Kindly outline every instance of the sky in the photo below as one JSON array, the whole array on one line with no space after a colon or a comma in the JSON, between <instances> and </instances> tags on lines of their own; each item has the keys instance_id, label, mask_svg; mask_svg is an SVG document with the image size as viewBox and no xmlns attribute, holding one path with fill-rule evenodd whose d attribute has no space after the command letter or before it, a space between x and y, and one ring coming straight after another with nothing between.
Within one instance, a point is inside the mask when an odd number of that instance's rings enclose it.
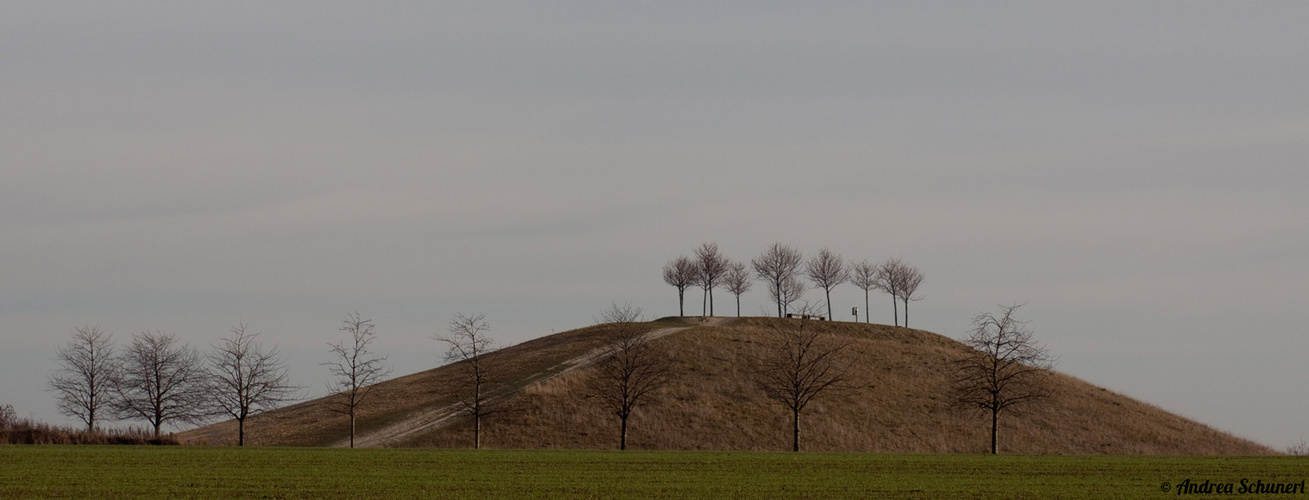
<instances>
[{"instance_id":1,"label":"sky","mask_svg":"<svg viewBox=\"0 0 1309 500\"><path fill-rule=\"evenodd\" d=\"M0 400L24 416L67 425L46 385L58 348L80 326L99 326L121 345L142 331L164 331L206 350L242 322L281 352L306 398L326 394L328 343L343 340L342 320L355 311L377 324L377 350L401 376L440 364L438 335L454 315L483 313L502 346L588 325L611 303L631 303L651 318L677 314L676 290L661 281L662 264L711 241L732 259L746 262L777 241L809 254L826 247L852 261L900 258L924 273L923 300L910 304L910 326L963 339L974 316L1013 303L1064 372L1279 450L1309 436L1309 364L1309 216L1309 5L1302 2L136 2L0 2ZM832 293L838 320L864 302L863 291L846 284ZM741 298L742 314L765 315L771 307L763 282ZM872 322L892 323L890 298L872 296ZM729 292L718 290L715 313L736 314ZM700 314L700 296L688 294L687 311Z\"/></svg>"}]
</instances>

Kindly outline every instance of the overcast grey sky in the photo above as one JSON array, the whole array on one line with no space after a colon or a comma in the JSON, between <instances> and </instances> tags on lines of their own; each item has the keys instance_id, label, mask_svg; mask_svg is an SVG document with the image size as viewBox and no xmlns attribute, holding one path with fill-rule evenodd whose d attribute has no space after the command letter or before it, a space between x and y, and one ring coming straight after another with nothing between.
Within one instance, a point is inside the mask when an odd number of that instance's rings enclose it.
<instances>
[{"instance_id":1,"label":"overcast grey sky","mask_svg":"<svg viewBox=\"0 0 1309 500\"><path fill-rule=\"evenodd\" d=\"M349 310L373 318L397 375L434 367L440 347L430 339L456 312L486 312L495 336L506 345L588 324L610 302L631 302L652 317L676 314L676 292L659 279L663 263L713 240L731 257L746 261L777 240L811 253L825 246L853 260L900 257L926 273L925 300L911 305L911 325L960 339L974 314L1013 302L1072 375L1279 449L1306 435L1309 312L1309 5L1302 2L960 2L832 3L722 2L7 2L0 3L0 399L23 415L66 424L44 386L57 347L80 325L99 325L122 343L141 330L163 330L205 347L242 320L289 356L293 378L315 396L325 392L327 348ZM834 291L836 309L862 305L862 292L848 285ZM762 283L742 298L747 315L767 311ZM874 296L873 321L891 323L889 298Z\"/></svg>"}]
</instances>

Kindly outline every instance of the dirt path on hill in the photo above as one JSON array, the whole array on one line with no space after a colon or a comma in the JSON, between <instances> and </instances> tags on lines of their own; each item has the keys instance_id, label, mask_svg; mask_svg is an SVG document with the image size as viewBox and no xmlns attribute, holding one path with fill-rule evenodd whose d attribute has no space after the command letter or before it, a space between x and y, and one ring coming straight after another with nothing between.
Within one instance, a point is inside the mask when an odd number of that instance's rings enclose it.
<instances>
[{"instance_id":1,"label":"dirt path on hill","mask_svg":"<svg viewBox=\"0 0 1309 500\"><path fill-rule=\"evenodd\" d=\"M459 417L463 412L462 405L458 403L441 407L422 409L398 421L364 434L356 434L355 439L355 447L383 447L396 445L408 437L440 428ZM591 363L603 354L604 347L599 347L579 356L567 360L528 377L528 381L520 391L535 384L539 384ZM710 317L697 324L685 326L661 328L650 332L650 340L661 338L685 330L699 326L718 326L736 319L727 317ZM333 447L349 447L349 437L332 443Z\"/></svg>"}]
</instances>

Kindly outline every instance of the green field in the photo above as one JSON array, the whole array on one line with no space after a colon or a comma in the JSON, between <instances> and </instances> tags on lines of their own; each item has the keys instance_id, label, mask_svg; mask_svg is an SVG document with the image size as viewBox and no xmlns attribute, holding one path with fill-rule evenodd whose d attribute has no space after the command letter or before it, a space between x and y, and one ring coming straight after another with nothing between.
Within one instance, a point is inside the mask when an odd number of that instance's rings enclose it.
<instances>
[{"instance_id":1,"label":"green field","mask_svg":"<svg viewBox=\"0 0 1309 500\"><path fill-rule=\"evenodd\" d=\"M1081 456L900 455L779 453L542 451L477 451L410 449L239 448L91 446L0 446L0 498L54 497L63 498L737 498L1178 498L1176 487L1164 493L1162 483L1204 482L1232 483L1238 491L1242 480L1299 483L1309 477L1309 460L1291 457L1230 458ZM1275 497L1309 497L1299 493ZM1200 499L1209 495L1179 495Z\"/></svg>"}]
</instances>

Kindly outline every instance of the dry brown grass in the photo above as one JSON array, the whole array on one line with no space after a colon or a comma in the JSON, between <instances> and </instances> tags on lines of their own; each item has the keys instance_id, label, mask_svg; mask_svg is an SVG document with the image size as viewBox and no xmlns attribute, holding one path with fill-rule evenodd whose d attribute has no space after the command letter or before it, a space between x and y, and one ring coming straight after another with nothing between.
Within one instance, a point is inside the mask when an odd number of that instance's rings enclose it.
<instances>
[{"instance_id":1,"label":"dry brown grass","mask_svg":"<svg viewBox=\"0 0 1309 500\"><path fill-rule=\"evenodd\" d=\"M950 403L951 360L968 348L961 343L929 332L891 326L825 322L834 333L852 338L863 367L856 388L815 402L801 416L801 450L903 453L983 453L989 450L989 420L983 414L961 411ZM766 399L751 381L752 363L771 327L784 319L746 318L718 326L664 323L657 326L683 326L688 328L655 341L671 351L677 360L678 380L660 395L660 402L637 409L630 423L628 446L634 449L732 450L787 450L790 444L789 414L779 405ZM1017 415L1002 415L999 433L1001 453L1082 454L1262 455L1275 451L1068 376L1055 374L1055 395L1045 406ZM604 327L589 327L546 337L499 351L506 377L501 387L505 403L516 411L491 416L484 423L484 448L617 448L619 420L584 398L586 367L573 370L565 362L599 348L611 333ZM366 406L359 435L415 412L453 403L453 395L440 392L453 372L442 367L387 382L377 388L373 404ZM264 415L247 429L259 444L322 445L339 442L346 434L344 419L311 402ZM471 430L462 418L403 439L392 445L456 447L471 446ZM223 442L206 436L235 434L219 425L186 433L187 439Z\"/></svg>"}]
</instances>

